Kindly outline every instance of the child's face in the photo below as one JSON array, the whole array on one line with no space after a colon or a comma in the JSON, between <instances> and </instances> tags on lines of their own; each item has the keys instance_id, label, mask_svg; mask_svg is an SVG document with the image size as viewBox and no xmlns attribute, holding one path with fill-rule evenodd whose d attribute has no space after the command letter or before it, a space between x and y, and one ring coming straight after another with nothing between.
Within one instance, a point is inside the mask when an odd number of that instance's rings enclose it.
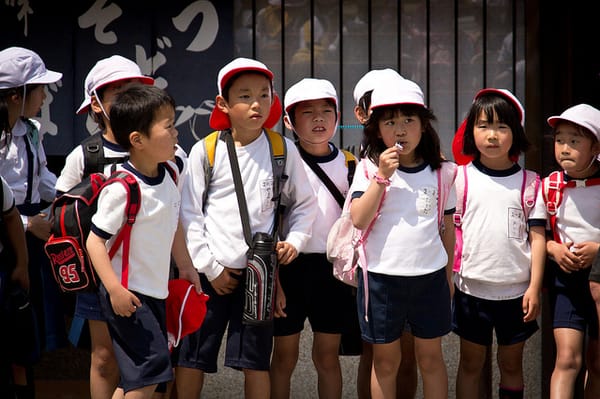
<instances>
[{"instance_id":1,"label":"child's face","mask_svg":"<svg viewBox=\"0 0 600 399\"><path fill-rule=\"evenodd\" d=\"M46 99L45 85L40 84L32 88L28 87L27 86L27 90L25 102L25 106L23 110L23 116L27 118L31 118L39 114L40 111L45 99Z\"/></svg>"},{"instance_id":2,"label":"child's face","mask_svg":"<svg viewBox=\"0 0 600 399\"><path fill-rule=\"evenodd\" d=\"M336 123L337 120L335 107L331 103L324 99L304 101L297 104L294 111L295 115L295 122L293 127L301 142L305 142L309 144L318 144L327 143L335 133Z\"/></svg>"},{"instance_id":3,"label":"child's face","mask_svg":"<svg viewBox=\"0 0 600 399\"><path fill-rule=\"evenodd\" d=\"M397 142L403 147L400 151L400 155L409 155L413 153L420 142L423 131L423 126L420 117L416 115L406 115L399 111L390 116L380 119L378 123L380 137L388 148L394 146Z\"/></svg>"},{"instance_id":4,"label":"child's face","mask_svg":"<svg viewBox=\"0 0 600 399\"><path fill-rule=\"evenodd\" d=\"M132 82L140 82L140 79L124 79L114 82L110 83L103 87L102 100L101 99L102 105L107 114L110 114L110 110L112 102L116 94L118 94L125 85ZM100 98L99 100L94 94L91 100L91 106L94 113L101 113L104 117L105 121L109 119L103 114L102 109L99 105Z\"/></svg>"},{"instance_id":5,"label":"child's face","mask_svg":"<svg viewBox=\"0 0 600 399\"><path fill-rule=\"evenodd\" d=\"M229 100L227 101L217 99L217 104L224 113L228 114L232 127L237 129L252 130L260 130L268 118L272 101L271 90L271 85L268 78L259 74L243 74L236 79L229 90Z\"/></svg>"},{"instance_id":6,"label":"child's face","mask_svg":"<svg viewBox=\"0 0 600 399\"><path fill-rule=\"evenodd\" d=\"M174 158L177 141L178 132L175 126L175 110L170 106L165 105L156 112L154 119L149 132L149 136L145 137L146 144L144 147L148 157L157 163L164 162Z\"/></svg>"},{"instance_id":7,"label":"child's face","mask_svg":"<svg viewBox=\"0 0 600 399\"><path fill-rule=\"evenodd\" d=\"M493 121L489 121L483 110L475 122L473 129L474 139L476 147L480 154L480 160L485 166L492 167L509 167L513 164L509 157L509 153L513 140L512 129L506 123L499 121L495 112Z\"/></svg>"},{"instance_id":8,"label":"child's face","mask_svg":"<svg viewBox=\"0 0 600 399\"><path fill-rule=\"evenodd\" d=\"M563 170L569 175L576 178L583 177L587 177L588 168L597 156L600 150L600 144L595 140L581 132L579 127L571 123L565 122L560 122L555 126L554 147L556 160Z\"/></svg>"}]
</instances>

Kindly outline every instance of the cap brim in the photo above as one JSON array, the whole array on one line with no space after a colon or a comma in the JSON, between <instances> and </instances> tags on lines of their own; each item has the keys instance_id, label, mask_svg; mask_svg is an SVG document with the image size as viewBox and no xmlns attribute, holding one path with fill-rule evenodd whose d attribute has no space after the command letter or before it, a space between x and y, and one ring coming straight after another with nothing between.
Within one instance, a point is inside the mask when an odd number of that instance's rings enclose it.
<instances>
[{"instance_id":1,"label":"cap brim","mask_svg":"<svg viewBox=\"0 0 600 399\"><path fill-rule=\"evenodd\" d=\"M63 74L58 72L48 70L43 74L37 77L26 82L26 84L30 85L33 84L47 84L54 83L58 81L62 78Z\"/></svg>"},{"instance_id":2,"label":"cap brim","mask_svg":"<svg viewBox=\"0 0 600 399\"><path fill-rule=\"evenodd\" d=\"M476 94L475 99L476 99L483 95L488 94L493 94L498 95L506 99L518 110L521 124L523 125L525 120L523 106L514 98L509 95L505 92L501 90L494 88L486 88L481 90Z\"/></svg>"},{"instance_id":3,"label":"cap brim","mask_svg":"<svg viewBox=\"0 0 600 399\"><path fill-rule=\"evenodd\" d=\"M97 90L109 84L123 80L138 79L144 84L149 85L153 85L155 81L152 77L141 75L137 76L134 76L117 79L106 82L99 86L94 89ZM91 103L91 97L86 97L76 112L76 114L81 114L87 112Z\"/></svg>"}]
</instances>

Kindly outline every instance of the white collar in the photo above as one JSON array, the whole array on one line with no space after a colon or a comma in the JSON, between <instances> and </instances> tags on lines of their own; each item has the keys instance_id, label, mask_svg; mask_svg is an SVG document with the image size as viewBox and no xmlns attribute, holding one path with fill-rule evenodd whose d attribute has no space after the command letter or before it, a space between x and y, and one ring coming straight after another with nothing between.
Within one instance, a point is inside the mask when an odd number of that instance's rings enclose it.
<instances>
[{"instance_id":1,"label":"white collar","mask_svg":"<svg viewBox=\"0 0 600 399\"><path fill-rule=\"evenodd\" d=\"M16 122L12 129L12 135L15 137L21 136L25 136L28 130L27 128L27 124L28 123L24 122L20 117Z\"/></svg>"}]
</instances>

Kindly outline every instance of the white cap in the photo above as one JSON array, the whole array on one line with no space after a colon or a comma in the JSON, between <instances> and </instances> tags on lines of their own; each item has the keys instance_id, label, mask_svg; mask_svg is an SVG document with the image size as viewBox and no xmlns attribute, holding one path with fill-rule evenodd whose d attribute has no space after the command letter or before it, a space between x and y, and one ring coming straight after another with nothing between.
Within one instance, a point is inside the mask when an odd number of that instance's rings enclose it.
<instances>
[{"instance_id":1,"label":"white cap","mask_svg":"<svg viewBox=\"0 0 600 399\"><path fill-rule=\"evenodd\" d=\"M570 122L588 129L600 142L600 110L597 109L587 104L578 104L566 110L558 116L552 116L547 119L549 125L554 128L561 120Z\"/></svg>"},{"instance_id":2,"label":"white cap","mask_svg":"<svg viewBox=\"0 0 600 399\"><path fill-rule=\"evenodd\" d=\"M336 108L336 112L338 109L338 100L336 90L332 83L326 79L305 78L290 87L287 91L284 98L284 107L286 114L287 114L291 107L300 102L305 101L321 99L330 99L334 101Z\"/></svg>"},{"instance_id":3,"label":"white cap","mask_svg":"<svg viewBox=\"0 0 600 399\"><path fill-rule=\"evenodd\" d=\"M62 78L62 73L47 70L44 63L37 53L21 47L10 47L0 51L0 89L14 88L34 84L47 84L56 82Z\"/></svg>"},{"instance_id":4,"label":"white cap","mask_svg":"<svg viewBox=\"0 0 600 399\"><path fill-rule=\"evenodd\" d=\"M413 104L425 107L423 92L419 86L413 81L406 79L392 81L389 84L376 86L371 95L371 110L379 107L403 104Z\"/></svg>"},{"instance_id":5,"label":"white cap","mask_svg":"<svg viewBox=\"0 0 600 399\"><path fill-rule=\"evenodd\" d=\"M524 126L525 120L525 112L524 108L518 99L513 93L506 89L486 88L481 90L474 96L474 101L483 95L488 94L494 94L503 97L511 103L516 108L519 113L520 121L521 125Z\"/></svg>"},{"instance_id":6,"label":"white cap","mask_svg":"<svg viewBox=\"0 0 600 399\"><path fill-rule=\"evenodd\" d=\"M242 72L258 72L267 76L272 83L274 75L263 63L253 59L239 57L230 62L221 69L218 74L217 81L218 93L222 97L222 91L230 79L234 76ZM209 120L210 127L216 130L223 130L231 127L228 115L222 112L219 108L215 106L212 111ZM273 92L273 100L270 111L269 116L263 125L269 129L276 124L281 116L281 104L279 98L275 92Z\"/></svg>"},{"instance_id":7,"label":"white cap","mask_svg":"<svg viewBox=\"0 0 600 399\"><path fill-rule=\"evenodd\" d=\"M132 79L139 79L142 83L150 85L154 84L154 79L150 77L143 75L138 65L134 62L124 57L117 55L99 60L90 71L85 79L84 88L84 99L76 113L80 114L87 111L91 103L91 98L97 90L104 86L121 80Z\"/></svg>"},{"instance_id":8,"label":"white cap","mask_svg":"<svg viewBox=\"0 0 600 399\"><path fill-rule=\"evenodd\" d=\"M385 85L392 81L405 79L397 72L390 68L385 68L387 69L372 70L366 73L356 84L353 92L353 96L355 104L358 104L360 100L364 95L366 93L373 90L377 85Z\"/></svg>"}]
</instances>

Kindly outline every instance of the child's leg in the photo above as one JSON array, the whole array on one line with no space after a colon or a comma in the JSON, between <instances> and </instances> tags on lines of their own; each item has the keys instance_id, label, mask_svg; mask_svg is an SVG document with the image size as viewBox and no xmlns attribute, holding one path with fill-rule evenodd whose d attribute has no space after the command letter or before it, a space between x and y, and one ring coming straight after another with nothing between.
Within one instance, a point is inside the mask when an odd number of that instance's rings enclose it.
<instances>
[{"instance_id":1,"label":"child's leg","mask_svg":"<svg viewBox=\"0 0 600 399\"><path fill-rule=\"evenodd\" d=\"M243 369L245 380L244 390L245 394L245 399L262 399L270 397L270 385L269 372L260 370Z\"/></svg>"},{"instance_id":2,"label":"child's leg","mask_svg":"<svg viewBox=\"0 0 600 399\"><path fill-rule=\"evenodd\" d=\"M156 388L157 384L153 384L153 385L146 386L126 392L124 396L125 399L147 399L151 398Z\"/></svg>"},{"instance_id":3,"label":"child's leg","mask_svg":"<svg viewBox=\"0 0 600 399\"><path fill-rule=\"evenodd\" d=\"M93 320L88 320L91 344L90 384L90 388L91 398L107 398L111 396L117 386L119 378L119 372L117 363L113 349L112 343L107 324L103 321Z\"/></svg>"},{"instance_id":4,"label":"child's leg","mask_svg":"<svg viewBox=\"0 0 600 399\"><path fill-rule=\"evenodd\" d=\"M204 378L204 372L199 369L179 366L175 368L175 387L177 394L177 399L198 399L202 390Z\"/></svg>"},{"instance_id":5,"label":"child's leg","mask_svg":"<svg viewBox=\"0 0 600 399\"><path fill-rule=\"evenodd\" d=\"M444 362L441 344L441 337L426 339L415 337L415 349L416 357L421 373L423 380L423 389L424 397L428 399L442 398L446 399L448 396L448 377L446 367Z\"/></svg>"},{"instance_id":6,"label":"child's leg","mask_svg":"<svg viewBox=\"0 0 600 399\"><path fill-rule=\"evenodd\" d=\"M401 353L400 340L398 339L390 343L384 344L372 344L373 356L373 363L371 377L371 395L373 399L386 398L394 398L396 394L396 380L401 358Z\"/></svg>"},{"instance_id":7,"label":"child's leg","mask_svg":"<svg viewBox=\"0 0 600 399\"><path fill-rule=\"evenodd\" d=\"M457 398L462 399L474 398L473 399L479 398L479 382L482 370L486 357L486 346L475 343L462 338L460 340L460 357L456 380L456 388Z\"/></svg>"},{"instance_id":8,"label":"child's leg","mask_svg":"<svg viewBox=\"0 0 600 399\"><path fill-rule=\"evenodd\" d=\"M515 393L520 391L522 395L524 385L522 364L525 341L511 345L499 345L497 357L500 374L500 388Z\"/></svg>"},{"instance_id":9,"label":"child's leg","mask_svg":"<svg viewBox=\"0 0 600 399\"><path fill-rule=\"evenodd\" d=\"M586 363L588 375L586 380L585 393L586 398L600 398L600 343L598 338L589 337L587 345L586 358Z\"/></svg>"},{"instance_id":10,"label":"child's leg","mask_svg":"<svg viewBox=\"0 0 600 399\"><path fill-rule=\"evenodd\" d=\"M290 398L290 389L291 377L296 365L299 355L299 349L300 333L290 335L274 337L274 347L272 356L270 373L271 395L271 399L286 398Z\"/></svg>"},{"instance_id":11,"label":"child's leg","mask_svg":"<svg viewBox=\"0 0 600 399\"><path fill-rule=\"evenodd\" d=\"M556 356L555 367L551 377L551 387L550 392L551 398L569 398L573 396L574 392L574 384L582 364L583 332L581 331L569 328L554 328L554 335L557 353Z\"/></svg>"},{"instance_id":12,"label":"child's leg","mask_svg":"<svg viewBox=\"0 0 600 399\"><path fill-rule=\"evenodd\" d=\"M357 399L371 399L370 391L370 387L372 364L372 344L363 341L362 346L362 351L359 360L356 383L357 387Z\"/></svg>"},{"instance_id":13,"label":"child's leg","mask_svg":"<svg viewBox=\"0 0 600 399\"><path fill-rule=\"evenodd\" d=\"M416 360L415 356L414 337L410 332L405 330L400 338L401 346L401 359L397 379L397 399L414 399L415 397L418 383L418 377Z\"/></svg>"},{"instance_id":14,"label":"child's leg","mask_svg":"<svg viewBox=\"0 0 600 399\"><path fill-rule=\"evenodd\" d=\"M341 334L334 334L315 332L313 341L312 356L313 362L317 371L318 377L318 386L319 398L340 398L342 393L342 376L338 352L341 338Z\"/></svg>"}]
</instances>

